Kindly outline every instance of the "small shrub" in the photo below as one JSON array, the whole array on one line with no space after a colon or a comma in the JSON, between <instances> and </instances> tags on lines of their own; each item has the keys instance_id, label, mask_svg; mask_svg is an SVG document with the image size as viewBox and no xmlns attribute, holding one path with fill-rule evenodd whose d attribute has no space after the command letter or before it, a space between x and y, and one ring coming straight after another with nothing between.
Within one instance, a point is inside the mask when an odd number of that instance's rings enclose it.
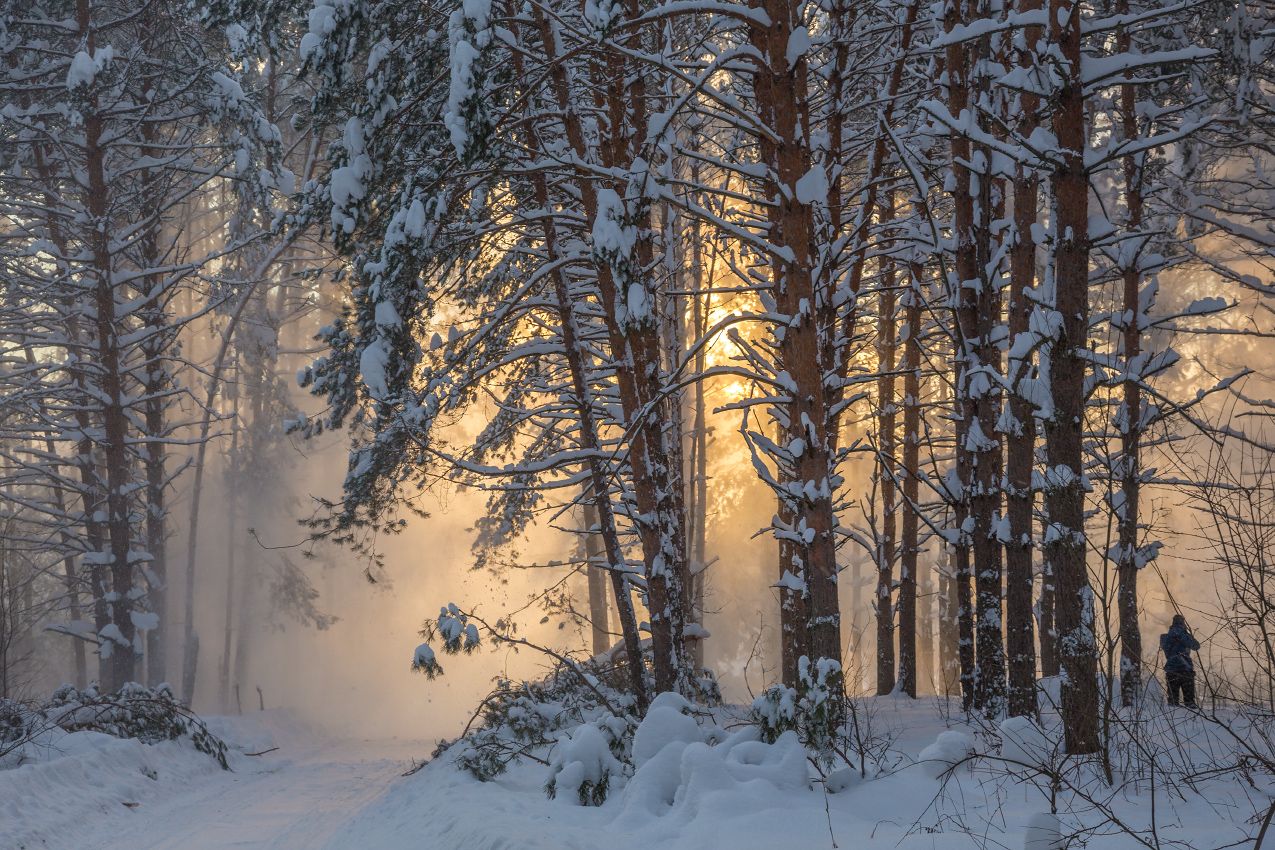
<instances>
[{"instance_id":1,"label":"small shrub","mask_svg":"<svg viewBox=\"0 0 1275 850\"><path fill-rule=\"evenodd\" d=\"M153 689L134 683L128 683L115 693L101 694L95 686L80 690L70 685L61 686L40 709L40 713L51 723L68 732L94 731L120 738L136 739L146 744L188 738L196 750L212 757L224 769L229 769L226 757L226 744L210 732L202 721L178 700L165 684Z\"/></svg>"},{"instance_id":2,"label":"small shrub","mask_svg":"<svg viewBox=\"0 0 1275 850\"><path fill-rule=\"evenodd\" d=\"M824 658L812 669L809 659L803 656L798 664L799 688L790 688L781 684L773 685L755 699L751 707L752 720L759 727L762 739L773 744L784 732L795 731L803 744L816 753L826 762L830 762L842 731L845 701L841 686L842 678L840 667L833 661Z\"/></svg>"}]
</instances>

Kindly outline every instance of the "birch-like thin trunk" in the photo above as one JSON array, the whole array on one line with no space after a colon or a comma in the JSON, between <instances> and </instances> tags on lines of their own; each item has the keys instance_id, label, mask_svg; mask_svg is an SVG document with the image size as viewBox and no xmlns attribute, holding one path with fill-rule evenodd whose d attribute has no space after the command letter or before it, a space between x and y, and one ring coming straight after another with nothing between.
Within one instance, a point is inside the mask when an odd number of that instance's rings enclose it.
<instances>
[{"instance_id":1,"label":"birch-like thin trunk","mask_svg":"<svg viewBox=\"0 0 1275 850\"><path fill-rule=\"evenodd\" d=\"M1142 332L1141 277L1140 267L1142 239L1140 233L1143 222L1143 152L1123 156L1124 193L1127 212L1126 228L1139 249L1132 252L1122 272L1124 326L1122 330L1123 356L1127 377L1122 385L1123 401L1117 420L1121 441L1119 462L1120 498L1115 508L1118 524L1117 591L1121 652L1120 671L1122 704L1127 707L1133 704L1142 688L1142 644L1137 593L1140 564L1139 551L1140 488L1142 477L1140 454L1143 429L1141 383L1135 372L1141 353ZM1135 85L1127 82L1121 85L1120 104L1122 134L1125 141L1132 142L1139 134ZM1131 53L1132 41L1127 26L1117 30L1117 53ZM1128 0L1117 2L1117 14L1128 14Z\"/></svg>"},{"instance_id":2,"label":"birch-like thin trunk","mask_svg":"<svg viewBox=\"0 0 1275 850\"><path fill-rule=\"evenodd\" d=\"M958 605L955 577L956 567L955 550L946 546L942 551L947 561L938 572L938 632L940 692L949 697L962 695L958 624Z\"/></svg>"},{"instance_id":3,"label":"birch-like thin trunk","mask_svg":"<svg viewBox=\"0 0 1275 850\"><path fill-rule=\"evenodd\" d=\"M688 484L687 519L689 528L691 599L689 612L692 622L703 627L705 612L705 590L707 563L707 459L708 451L707 409L704 380L695 380L690 400L692 408L689 461L687 467ZM697 342L706 335L712 297L711 292L699 295L702 290L711 289L711 278L706 279L703 258L703 239L700 222L697 218L691 223L690 246L690 270L692 291L690 320L692 332L689 339ZM693 665L697 671L703 671L705 664L704 639L700 638L691 643ZM697 346L693 360L695 375L702 375L706 366L705 346ZM692 164L691 185L699 184L698 162Z\"/></svg>"},{"instance_id":4,"label":"birch-like thin trunk","mask_svg":"<svg viewBox=\"0 0 1275 850\"><path fill-rule=\"evenodd\" d=\"M584 499L583 510L585 529L585 549L588 562L586 573L592 655L598 656L607 652L611 646L611 637L609 629L609 611L605 576L606 570L595 565L605 563L605 551L599 528L598 513L591 496Z\"/></svg>"},{"instance_id":5,"label":"birch-like thin trunk","mask_svg":"<svg viewBox=\"0 0 1275 850\"><path fill-rule=\"evenodd\" d=\"M238 516L237 495L231 495L226 501L226 536L225 545L226 567L226 587L221 665L219 672L219 693L222 707L229 710L231 690L233 638L235 629L237 602L236 598L238 540L237 520ZM231 403L230 418L231 437L225 462L227 467L224 477L226 494L240 494L238 477L240 444L240 382L233 382L228 396ZM238 611L239 626L241 630L247 627L244 611Z\"/></svg>"},{"instance_id":6,"label":"birch-like thin trunk","mask_svg":"<svg viewBox=\"0 0 1275 850\"><path fill-rule=\"evenodd\" d=\"M880 263L877 345L878 368L877 391L878 474L881 497L881 527L877 555L877 582L874 606L876 617L876 682L878 695L890 694L896 686L895 626L893 598L894 564L896 557L897 504L896 417L895 365L897 348L897 302L894 261L883 252ZM893 190L888 189L881 205L879 220L883 230L891 226L894 218Z\"/></svg>"},{"instance_id":7,"label":"birch-like thin trunk","mask_svg":"<svg viewBox=\"0 0 1275 850\"><path fill-rule=\"evenodd\" d=\"M918 695L918 678L929 658L928 637L922 630L929 628L929 617L918 617L919 517L919 487L921 427L920 389L921 372L920 327L922 318L921 263L913 261L909 266L909 285L904 295L903 361L902 366L904 380L903 393L902 482L903 500L898 601L899 657L898 677L903 692L914 698ZM918 646L918 636L922 647L927 650L922 654Z\"/></svg>"}]
</instances>

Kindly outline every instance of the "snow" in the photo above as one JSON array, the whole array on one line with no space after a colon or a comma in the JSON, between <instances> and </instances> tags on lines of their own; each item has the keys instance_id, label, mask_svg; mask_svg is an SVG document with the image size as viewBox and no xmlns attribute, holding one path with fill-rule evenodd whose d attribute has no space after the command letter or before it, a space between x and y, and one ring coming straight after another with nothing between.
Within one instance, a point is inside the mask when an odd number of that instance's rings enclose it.
<instances>
[{"instance_id":1,"label":"snow","mask_svg":"<svg viewBox=\"0 0 1275 850\"><path fill-rule=\"evenodd\" d=\"M334 169L329 177L329 192L332 203L332 225L352 234L356 219L347 209L351 202L362 200L367 192L363 182L371 172L372 163L365 151L364 131L362 123L358 118L351 118L345 124L342 143L348 154L348 164Z\"/></svg>"},{"instance_id":2,"label":"snow","mask_svg":"<svg viewBox=\"0 0 1275 850\"><path fill-rule=\"evenodd\" d=\"M1061 850L1065 845L1060 836L1060 824L1057 816L1046 811L1033 816L1028 823L1024 843L1024 850Z\"/></svg>"},{"instance_id":3,"label":"snow","mask_svg":"<svg viewBox=\"0 0 1275 850\"><path fill-rule=\"evenodd\" d=\"M590 794L589 788L611 787L612 779L622 777L623 765L610 750L610 741L599 726L587 722L578 727L567 739L556 746L551 764L551 770L555 799L568 803L577 803Z\"/></svg>"},{"instance_id":4,"label":"snow","mask_svg":"<svg viewBox=\"0 0 1275 850\"><path fill-rule=\"evenodd\" d=\"M808 28L804 26L798 26L791 32L786 50L786 59L789 69L794 68L800 59L812 50L812 40Z\"/></svg>"},{"instance_id":5,"label":"snow","mask_svg":"<svg viewBox=\"0 0 1275 850\"><path fill-rule=\"evenodd\" d=\"M55 727L41 732L35 740L0 758L0 848L101 847L102 825L114 818L125 820L151 801L173 793L201 779L212 782L225 773L211 757L195 750L188 742L166 741L152 745L90 731L68 733ZM234 734L234 726L224 723L209 723L215 735ZM264 743L260 730L238 736L254 746ZM243 767L243 755L231 754L232 766Z\"/></svg>"},{"instance_id":6,"label":"snow","mask_svg":"<svg viewBox=\"0 0 1275 850\"><path fill-rule=\"evenodd\" d=\"M1059 753L1055 743L1031 719L1024 717L1015 717L1004 720L1000 725L1000 731L1002 743L1002 758L1025 765L1049 765Z\"/></svg>"},{"instance_id":7,"label":"snow","mask_svg":"<svg viewBox=\"0 0 1275 850\"><path fill-rule=\"evenodd\" d=\"M107 45L97 49L91 57L87 51L78 51L72 59L67 73L66 86L68 90L73 91L79 87L92 85L98 75L114 58L113 48Z\"/></svg>"},{"instance_id":8,"label":"snow","mask_svg":"<svg viewBox=\"0 0 1275 850\"><path fill-rule=\"evenodd\" d=\"M926 773L933 778L938 778L952 769L976 751L973 739L966 733L950 730L942 732L932 744L920 752L919 759Z\"/></svg>"},{"instance_id":9,"label":"snow","mask_svg":"<svg viewBox=\"0 0 1275 850\"><path fill-rule=\"evenodd\" d=\"M624 224L625 210L623 202L615 191L603 186L597 192L597 212L592 228L592 240L595 251L602 255L627 256L631 251L637 237L635 228Z\"/></svg>"},{"instance_id":10,"label":"snow","mask_svg":"<svg viewBox=\"0 0 1275 850\"><path fill-rule=\"evenodd\" d=\"M428 644L419 644L415 651L413 662L414 665L423 669L431 667L436 664L436 655L432 649Z\"/></svg>"},{"instance_id":11,"label":"snow","mask_svg":"<svg viewBox=\"0 0 1275 850\"><path fill-rule=\"evenodd\" d=\"M378 301L375 306L374 319L375 323L378 327L389 328L398 328L401 324L401 318L393 304L388 301Z\"/></svg>"},{"instance_id":12,"label":"snow","mask_svg":"<svg viewBox=\"0 0 1275 850\"><path fill-rule=\"evenodd\" d=\"M239 104L245 100L245 94L240 83L222 72L212 72L211 78L218 88L224 101L229 104Z\"/></svg>"},{"instance_id":13,"label":"snow","mask_svg":"<svg viewBox=\"0 0 1275 850\"><path fill-rule=\"evenodd\" d=\"M386 399L389 394L387 374L389 355L389 349L387 341L380 337L364 348L360 355L360 371L369 394L373 399L382 400Z\"/></svg>"},{"instance_id":14,"label":"snow","mask_svg":"<svg viewBox=\"0 0 1275 850\"><path fill-rule=\"evenodd\" d=\"M332 5L318 1L308 14L308 32L303 35L299 47L299 56L304 59L311 55L326 37L335 31L337 25L336 18L336 10Z\"/></svg>"},{"instance_id":15,"label":"snow","mask_svg":"<svg viewBox=\"0 0 1275 850\"><path fill-rule=\"evenodd\" d=\"M663 693L656 697L634 736L632 754L635 767L639 769L670 745L686 744L703 740L700 728L695 719L687 714L691 707L683 697L673 693Z\"/></svg>"},{"instance_id":16,"label":"snow","mask_svg":"<svg viewBox=\"0 0 1275 850\"><path fill-rule=\"evenodd\" d=\"M880 758L868 756L861 771L843 766L823 783L791 731L768 745L734 707L692 718L684 700L658 697L633 744L644 755L631 777L618 779L602 806L579 806L568 788L616 767L606 725L584 724L546 753L552 767L528 760L486 784L455 768L446 756L407 777L402 774L433 747L425 741L334 738L304 725L288 712L268 711L233 719L211 718L211 729L232 743L231 772L223 772L207 757L175 742L150 746L89 733L66 734L29 754L30 762L13 770L0 763L0 848L92 847L96 850L203 850L232 847L303 850L418 850L422 847L526 848L530 850L751 850L834 846L863 850L1000 847L1047 850L1074 829L1087 806L1071 807L1064 791L1057 816L1049 814L1048 781L996 767L997 736L985 727L967 727L933 700L866 698L856 706L866 734L886 743ZM1156 801L1164 846L1214 847L1252 834L1241 821L1269 803L1265 783L1257 793L1235 778L1200 780L1184 794L1161 794ZM1214 746L1225 760L1224 737L1188 715L1154 708L1149 718L1152 742L1170 725L1199 751ZM1016 736L1022 753L1041 755L1052 740L1029 720L1003 722L1000 737ZM1119 817L1142 826L1150 810L1145 793L1122 794L1110 801ZM1094 847L1117 850L1142 846L1129 837L1108 831ZM947 775L947 766L973 752L991 754ZM548 800L544 784L555 769L560 793ZM279 750L256 757L245 755L274 747Z\"/></svg>"},{"instance_id":17,"label":"snow","mask_svg":"<svg viewBox=\"0 0 1275 850\"><path fill-rule=\"evenodd\" d=\"M822 200L826 200L828 191L828 179L825 171L820 165L814 165L806 174L799 178L794 188L797 200L804 205L810 205Z\"/></svg>"},{"instance_id":18,"label":"snow","mask_svg":"<svg viewBox=\"0 0 1275 850\"><path fill-rule=\"evenodd\" d=\"M472 22L476 30L482 31L488 27L491 13L491 0L463 0L462 5L465 17Z\"/></svg>"},{"instance_id":19,"label":"snow","mask_svg":"<svg viewBox=\"0 0 1275 850\"><path fill-rule=\"evenodd\" d=\"M69 67L66 82L67 90L73 90L83 85L91 85L97 72L91 56L86 51L79 51L73 58Z\"/></svg>"},{"instance_id":20,"label":"snow","mask_svg":"<svg viewBox=\"0 0 1275 850\"><path fill-rule=\"evenodd\" d=\"M159 628L159 615L153 612L131 611L130 618L135 629L143 631L150 631Z\"/></svg>"}]
</instances>

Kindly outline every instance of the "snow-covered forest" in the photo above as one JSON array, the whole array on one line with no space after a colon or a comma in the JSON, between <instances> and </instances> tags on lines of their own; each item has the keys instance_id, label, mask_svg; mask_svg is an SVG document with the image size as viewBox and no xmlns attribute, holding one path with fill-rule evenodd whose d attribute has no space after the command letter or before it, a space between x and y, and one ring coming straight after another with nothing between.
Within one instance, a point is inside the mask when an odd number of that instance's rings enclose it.
<instances>
[{"instance_id":1,"label":"snow-covered forest","mask_svg":"<svg viewBox=\"0 0 1275 850\"><path fill-rule=\"evenodd\" d=\"M1275 180L1275 2L1242 0L0 0L0 848L272 847L683 847L1262 848L1275 813Z\"/></svg>"}]
</instances>

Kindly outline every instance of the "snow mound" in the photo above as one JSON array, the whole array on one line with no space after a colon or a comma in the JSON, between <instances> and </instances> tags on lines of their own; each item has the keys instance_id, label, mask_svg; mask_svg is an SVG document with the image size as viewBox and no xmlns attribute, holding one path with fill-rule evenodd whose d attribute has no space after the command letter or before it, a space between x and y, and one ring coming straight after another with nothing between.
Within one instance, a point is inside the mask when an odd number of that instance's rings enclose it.
<instances>
[{"instance_id":1,"label":"snow mound","mask_svg":"<svg viewBox=\"0 0 1275 850\"><path fill-rule=\"evenodd\" d=\"M824 783L825 789L832 794L840 793L851 788L859 782L862 778L859 772L849 767L844 767L830 773Z\"/></svg>"},{"instance_id":2,"label":"snow mound","mask_svg":"<svg viewBox=\"0 0 1275 850\"><path fill-rule=\"evenodd\" d=\"M703 734L695 718L687 714L693 708L686 698L671 692L666 692L657 696L650 706L647 714L635 732L632 748L632 756L634 767L639 769L671 744L686 744L703 741Z\"/></svg>"},{"instance_id":3,"label":"snow mound","mask_svg":"<svg viewBox=\"0 0 1275 850\"><path fill-rule=\"evenodd\" d=\"M1055 741L1051 740L1032 719L1025 717L1011 717L1003 721L999 728L1002 741L1002 757L1014 764L1007 765L1012 769L1017 769L1021 766L1046 766L1051 764L1060 749Z\"/></svg>"},{"instance_id":4,"label":"snow mound","mask_svg":"<svg viewBox=\"0 0 1275 850\"><path fill-rule=\"evenodd\" d=\"M621 794L617 825L639 828L653 817L669 819L676 824L687 824L706 817L708 822L745 812L752 813L783 806L783 792L804 791L810 787L809 770L805 750L794 732L784 733L771 745L758 739L756 729L749 728L729 736L717 745L696 741L671 740L637 770Z\"/></svg>"},{"instance_id":5,"label":"snow mound","mask_svg":"<svg viewBox=\"0 0 1275 850\"><path fill-rule=\"evenodd\" d=\"M222 772L217 762L181 741L165 741L149 745L135 739L123 739L92 731L68 733L53 727L5 758L7 769L0 769L0 848L59 846L57 842L78 824L90 823L101 814L137 806L140 801L153 795L161 788L183 785L193 777Z\"/></svg>"},{"instance_id":6,"label":"snow mound","mask_svg":"<svg viewBox=\"0 0 1275 850\"><path fill-rule=\"evenodd\" d=\"M922 750L919 756L919 762L926 774L935 779L939 778L956 764L977 751L972 737L966 733L948 730L939 734L935 742Z\"/></svg>"},{"instance_id":7,"label":"snow mound","mask_svg":"<svg viewBox=\"0 0 1275 850\"><path fill-rule=\"evenodd\" d=\"M1024 850L1060 850L1064 845L1061 836L1059 819L1056 815L1049 813L1039 813L1032 816L1027 826L1024 841Z\"/></svg>"}]
</instances>

